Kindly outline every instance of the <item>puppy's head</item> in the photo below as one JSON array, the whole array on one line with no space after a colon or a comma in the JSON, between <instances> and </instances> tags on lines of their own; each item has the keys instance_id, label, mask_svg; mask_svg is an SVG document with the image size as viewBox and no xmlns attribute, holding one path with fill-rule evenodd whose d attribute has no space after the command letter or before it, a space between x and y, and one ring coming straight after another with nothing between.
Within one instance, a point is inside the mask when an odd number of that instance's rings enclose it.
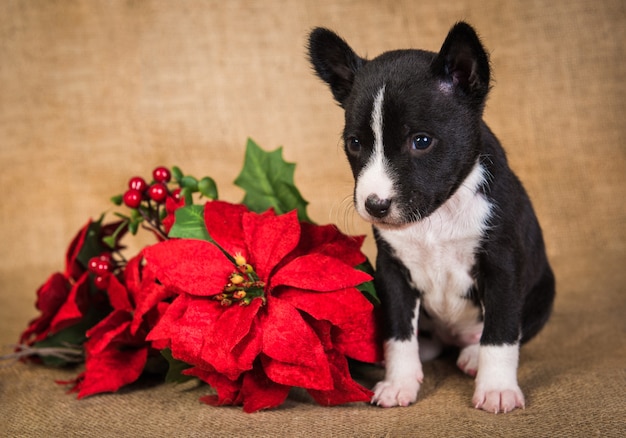
<instances>
[{"instance_id":1,"label":"puppy's head","mask_svg":"<svg viewBox=\"0 0 626 438\"><path fill-rule=\"evenodd\" d=\"M482 112L489 88L490 74L488 57L474 30L466 23L458 23L450 31L439 53L416 50L402 50L387 52L371 60L359 57L344 40L330 30L318 28L312 31L309 41L309 57L317 75L329 85L335 99L345 111L344 145L355 180L354 200L357 212L366 220L380 226L401 226L427 217L452 195L472 169L479 155Z\"/></svg>"}]
</instances>

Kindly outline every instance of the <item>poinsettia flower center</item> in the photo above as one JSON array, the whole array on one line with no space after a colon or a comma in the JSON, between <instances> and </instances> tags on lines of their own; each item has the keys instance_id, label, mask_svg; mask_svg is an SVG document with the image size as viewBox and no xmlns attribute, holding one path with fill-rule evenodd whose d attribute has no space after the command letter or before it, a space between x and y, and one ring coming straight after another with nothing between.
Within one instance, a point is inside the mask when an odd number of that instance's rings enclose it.
<instances>
[{"instance_id":1,"label":"poinsettia flower center","mask_svg":"<svg viewBox=\"0 0 626 438\"><path fill-rule=\"evenodd\" d=\"M236 270L229 275L227 282L223 289L222 293L215 295L213 299L219 301L221 305L227 307L237 302L242 306L246 306L250 304L254 298L260 298L265 305L266 300L264 291L266 283L260 280L253 268L241 254L236 254L234 258L236 266Z\"/></svg>"}]
</instances>

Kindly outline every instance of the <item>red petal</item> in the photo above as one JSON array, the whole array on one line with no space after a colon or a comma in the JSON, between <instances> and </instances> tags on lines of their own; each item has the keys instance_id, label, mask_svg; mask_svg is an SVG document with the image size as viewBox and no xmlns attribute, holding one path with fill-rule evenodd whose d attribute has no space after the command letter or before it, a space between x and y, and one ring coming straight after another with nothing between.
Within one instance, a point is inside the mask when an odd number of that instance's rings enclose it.
<instances>
[{"instance_id":1,"label":"red petal","mask_svg":"<svg viewBox=\"0 0 626 438\"><path fill-rule=\"evenodd\" d=\"M50 333L55 333L62 329L70 326L78 322L83 316L89 304L89 293L88 274L86 271L77 282L72 287L65 303L61 306L51 322L50 327Z\"/></svg>"},{"instance_id":2,"label":"red petal","mask_svg":"<svg viewBox=\"0 0 626 438\"><path fill-rule=\"evenodd\" d=\"M323 321L328 321L335 326L333 333L333 344L344 355L363 362L374 363L382 360L382 348L378 334L376 312L372 304L355 288L325 293L311 292L290 288L283 288L275 295L310 315L316 320Z\"/></svg>"},{"instance_id":3,"label":"red petal","mask_svg":"<svg viewBox=\"0 0 626 438\"><path fill-rule=\"evenodd\" d=\"M332 350L327 353L329 359L334 386L331 390L321 390L308 389L309 394L320 404L326 406L333 406L346 403L357 402L369 402L373 395L373 393L353 380L350 374L346 358L336 350Z\"/></svg>"},{"instance_id":4,"label":"red petal","mask_svg":"<svg viewBox=\"0 0 626 438\"><path fill-rule=\"evenodd\" d=\"M382 343L376 329L376 318L372 315L370 321L360 326L344 327L335 333L333 341L338 351L348 357L367 363L376 363L383 360Z\"/></svg>"},{"instance_id":5,"label":"red petal","mask_svg":"<svg viewBox=\"0 0 626 438\"><path fill-rule=\"evenodd\" d=\"M243 370L247 370L251 369L255 360L262 350L263 340L262 332L259 328L260 322L256 318L251 325L249 331L246 335L235 347L232 351L233 359L239 369Z\"/></svg>"},{"instance_id":6,"label":"red petal","mask_svg":"<svg viewBox=\"0 0 626 438\"><path fill-rule=\"evenodd\" d=\"M213 366L217 372L221 372L233 378L250 369L253 361L261 351L261 340L255 332L252 337L246 338L250 331L254 320L262 304L261 299L255 299L247 306L241 306L235 305L224 309L218 302L212 302L214 314L204 316L212 323L204 333L204 343L202 353L202 359ZM239 345L245 339L245 343Z\"/></svg>"},{"instance_id":7,"label":"red petal","mask_svg":"<svg viewBox=\"0 0 626 438\"><path fill-rule=\"evenodd\" d=\"M119 280L113 275L111 275L107 289L107 293L109 297L109 301L114 309L119 310L132 311L133 309L128 292L125 286L119 282Z\"/></svg>"},{"instance_id":8,"label":"red petal","mask_svg":"<svg viewBox=\"0 0 626 438\"><path fill-rule=\"evenodd\" d=\"M158 316L159 312L155 310L159 303L173 296L173 292L157 282L154 274L150 266L142 267L143 255L141 253L137 256L129 261L124 272L124 275L127 288L135 303L135 309L131 326L131 333L136 333L148 313L153 317ZM154 326L157 321L153 321L150 327Z\"/></svg>"},{"instance_id":9,"label":"red petal","mask_svg":"<svg viewBox=\"0 0 626 438\"><path fill-rule=\"evenodd\" d=\"M268 377L275 382L290 386L320 389L332 389L332 380L327 360L320 340L316 334L295 308L279 299L269 299L267 305L267 313L262 319L263 341L263 353L267 356L262 356L263 367Z\"/></svg>"},{"instance_id":10,"label":"red petal","mask_svg":"<svg viewBox=\"0 0 626 438\"><path fill-rule=\"evenodd\" d=\"M137 303L138 299L143 293L143 275L144 267L142 266L143 258L143 253L141 252L137 255L129 260L124 271L124 282L133 301ZM150 280L154 283L154 277Z\"/></svg>"},{"instance_id":11,"label":"red petal","mask_svg":"<svg viewBox=\"0 0 626 438\"><path fill-rule=\"evenodd\" d=\"M197 365L201 363L200 356L202 351L204 332L209 330L210 321L205 319L207 314L200 306L210 304L207 300L199 300L187 295L179 295L169 306L156 325L145 338L149 341L155 341L162 348L164 339L168 341L173 356L177 359L192 365Z\"/></svg>"},{"instance_id":12,"label":"red petal","mask_svg":"<svg viewBox=\"0 0 626 438\"><path fill-rule=\"evenodd\" d=\"M271 280L271 287L274 288L280 285L292 286L300 289L318 291L331 291L353 287L365 282L369 281L373 278L367 273L357 270L337 259L320 254L311 254L296 258L278 270L273 276Z\"/></svg>"},{"instance_id":13,"label":"red petal","mask_svg":"<svg viewBox=\"0 0 626 438\"><path fill-rule=\"evenodd\" d=\"M77 257L83 246L88 231L93 221L89 220L86 225L83 226L72 240L66 253L66 275L70 278L77 279L85 272L85 268L77 261Z\"/></svg>"},{"instance_id":14,"label":"red petal","mask_svg":"<svg viewBox=\"0 0 626 438\"><path fill-rule=\"evenodd\" d=\"M102 320L96 325L87 331L86 335L89 338L86 344L88 354L96 355L112 345L136 345L144 339L135 339L130 335L129 328L132 317L128 312L121 310L115 310Z\"/></svg>"},{"instance_id":15,"label":"red petal","mask_svg":"<svg viewBox=\"0 0 626 438\"><path fill-rule=\"evenodd\" d=\"M210 236L227 252L233 256L237 253L241 253L244 257L248 257L242 225L242 216L249 211L247 207L241 204L232 204L220 201L213 201L205 204L204 214L205 216L205 223Z\"/></svg>"},{"instance_id":16,"label":"red petal","mask_svg":"<svg viewBox=\"0 0 626 438\"><path fill-rule=\"evenodd\" d=\"M271 210L262 214L250 213L244 215L242 222L249 254L249 260L259 277L266 280L279 262L296 247L300 237L300 225L295 211L277 216Z\"/></svg>"},{"instance_id":17,"label":"red petal","mask_svg":"<svg viewBox=\"0 0 626 438\"><path fill-rule=\"evenodd\" d=\"M59 273L56 273L51 275L45 283L38 289L36 307L41 311L41 315L37 318L31 321L28 328L22 334L20 338L20 343L32 343L44 339L49 334L49 325L59 309L67 299L70 289L70 285L65 276ZM33 340L33 335L37 335Z\"/></svg>"},{"instance_id":18,"label":"red petal","mask_svg":"<svg viewBox=\"0 0 626 438\"><path fill-rule=\"evenodd\" d=\"M366 261L366 258L360 249L363 243L365 236L349 236L344 234L334 225L320 226L304 222L301 224L302 230L301 239L296 250L298 255L318 253L336 258L351 266L356 266Z\"/></svg>"},{"instance_id":19,"label":"red petal","mask_svg":"<svg viewBox=\"0 0 626 438\"><path fill-rule=\"evenodd\" d=\"M144 348L119 350L115 348L104 349L101 353L87 357L85 368L84 379L79 384L80 390L78 396L79 399L93 394L104 392L113 392L124 386L137 380L143 371L147 360L148 347Z\"/></svg>"},{"instance_id":20,"label":"red petal","mask_svg":"<svg viewBox=\"0 0 626 438\"><path fill-rule=\"evenodd\" d=\"M334 348L331 333L333 332L331 324L326 321L317 321L307 318L311 326L316 332L324 344L333 379L333 388L328 390L321 390L309 389L308 391L313 398L321 405L330 406L352 402L370 401L373 393L360 385L352 379L349 370L348 363L344 355Z\"/></svg>"},{"instance_id":21,"label":"red petal","mask_svg":"<svg viewBox=\"0 0 626 438\"><path fill-rule=\"evenodd\" d=\"M175 222L175 211L179 208L185 206L185 200L182 196L177 202L172 196L168 196L166 200L165 204L167 215L162 221L162 223L167 234L170 231Z\"/></svg>"},{"instance_id":22,"label":"red petal","mask_svg":"<svg viewBox=\"0 0 626 438\"><path fill-rule=\"evenodd\" d=\"M168 287L172 287L179 292L183 291L192 295L205 296L215 295L222 292L223 287L227 283L229 275L233 272L233 265L215 245L205 241L190 239L173 239L145 248L143 252L146 260L161 283Z\"/></svg>"},{"instance_id":23,"label":"red petal","mask_svg":"<svg viewBox=\"0 0 626 438\"><path fill-rule=\"evenodd\" d=\"M230 379L225 376L210 369L194 367L183 371L183 374L197 377L201 380L207 383L217 392L217 396L213 395L205 396L200 398L201 401L212 406L232 405L237 404L240 397L240 393L242 378Z\"/></svg>"},{"instance_id":24,"label":"red petal","mask_svg":"<svg viewBox=\"0 0 626 438\"><path fill-rule=\"evenodd\" d=\"M355 288L350 288L327 292L315 292L287 287L281 287L274 295L312 316L318 320L327 320L338 326L355 321L355 326L364 320L368 321L373 313L373 305L364 297L362 293Z\"/></svg>"},{"instance_id":25,"label":"red petal","mask_svg":"<svg viewBox=\"0 0 626 438\"><path fill-rule=\"evenodd\" d=\"M243 410L248 413L255 412L264 409L268 409L276 407L280 405L284 402L288 395L290 388L289 386L276 383L270 379L264 374L262 369L257 365L255 368L244 375L241 391L241 397L243 400Z\"/></svg>"}]
</instances>

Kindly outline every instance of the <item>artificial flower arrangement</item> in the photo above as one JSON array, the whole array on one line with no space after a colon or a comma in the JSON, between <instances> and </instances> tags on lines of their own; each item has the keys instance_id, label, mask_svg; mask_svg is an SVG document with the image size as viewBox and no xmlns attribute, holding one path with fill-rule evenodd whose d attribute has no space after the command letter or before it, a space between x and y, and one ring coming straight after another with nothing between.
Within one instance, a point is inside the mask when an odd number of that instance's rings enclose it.
<instances>
[{"instance_id":1,"label":"artificial flower arrangement","mask_svg":"<svg viewBox=\"0 0 626 438\"><path fill-rule=\"evenodd\" d=\"M381 359L374 317L376 300L369 263L360 249L364 238L344 235L333 225L317 226L307 217L306 202L293 183L294 164L283 161L281 148L268 153L248 139L244 167L234 183L246 191L242 204L219 201L215 180L184 175L178 167L154 169L151 183L140 177L132 177L124 194L113 198L114 204L131 209L129 214L114 212L115 220L89 220L72 241L67 251L65 271L52 274L37 292L37 304L40 314L23 333L15 355L51 365L62 366L74 362L84 362L84 370L74 380L65 382L80 398L104 392L112 392L139 379L154 363L167 365L166 382L180 382L194 377L211 385L217 393L200 399L210 405L241 405L246 413L275 407L284 402L291 387L302 387L322 406L370 400L372 393L351 378L348 358L371 364ZM155 242L129 257L122 241L145 228L155 235Z\"/></svg>"}]
</instances>

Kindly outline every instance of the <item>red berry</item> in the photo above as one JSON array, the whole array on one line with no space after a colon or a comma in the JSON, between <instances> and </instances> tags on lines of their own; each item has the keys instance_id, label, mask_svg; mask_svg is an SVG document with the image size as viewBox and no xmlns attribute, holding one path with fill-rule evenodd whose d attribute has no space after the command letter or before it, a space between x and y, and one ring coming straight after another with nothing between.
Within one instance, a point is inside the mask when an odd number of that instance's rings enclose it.
<instances>
[{"instance_id":1,"label":"red berry","mask_svg":"<svg viewBox=\"0 0 626 438\"><path fill-rule=\"evenodd\" d=\"M96 267L96 272L94 273L102 275L111 271L112 270L112 266L111 262L103 260L100 260Z\"/></svg>"},{"instance_id":2,"label":"red berry","mask_svg":"<svg viewBox=\"0 0 626 438\"><path fill-rule=\"evenodd\" d=\"M113 257L111 253L109 252L105 252L99 255L99 257L100 260L111 262L113 261Z\"/></svg>"},{"instance_id":3,"label":"red berry","mask_svg":"<svg viewBox=\"0 0 626 438\"><path fill-rule=\"evenodd\" d=\"M124 193L123 197L123 201L125 205L131 208L138 208L141 203L142 198L142 194L139 190L135 189L129 189Z\"/></svg>"},{"instance_id":4,"label":"red berry","mask_svg":"<svg viewBox=\"0 0 626 438\"><path fill-rule=\"evenodd\" d=\"M158 167L154 169L153 174L154 181L168 183L171 179L171 172L165 167Z\"/></svg>"},{"instance_id":5,"label":"red berry","mask_svg":"<svg viewBox=\"0 0 626 438\"><path fill-rule=\"evenodd\" d=\"M172 198L177 202L179 202L181 198L181 190L179 187L172 192Z\"/></svg>"},{"instance_id":6,"label":"red berry","mask_svg":"<svg viewBox=\"0 0 626 438\"><path fill-rule=\"evenodd\" d=\"M97 267L97 266L101 260L100 261L99 257L92 257L88 262L88 270L93 273L96 273Z\"/></svg>"},{"instance_id":7,"label":"red berry","mask_svg":"<svg viewBox=\"0 0 626 438\"><path fill-rule=\"evenodd\" d=\"M102 256L98 256L90 259L88 263L88 270L93 273L97 275L104 275L109 273L112 269L113 265L110 259L103 258Z\"/></svg>"},{"instance_id":8,"label":"red berry","mask_svg":"<svg viewBox=\"0 0 626 438\"><path fill-rule=\"evenodd\" d=\"M134 189L139 191L140 192L144 192L147 188L147 184L145 180L141 177L136 176L136 177L131 178L128 185L130 189Z\"/></svg>"},{"instance_id":9,"label":"red berry","mask_svg":"<svg viewBox=\"0 0 626 438\"><path fill-rule=\"evenodd\" d=\"M110 281L110 274L106 274L104 275L99 275L94 278L94 285L99 289L103 289L101 290L107 289L108 286Z\"/></svg>"},{"instance_id":10,"label":"red berry","mask_svg":"<svg viewBox=\"0 0 626 438\"><path fill-rule=\"evenodd\" d=\"M167 197L168 191L166 186L162 183L154 183L148 190L148 196L153 200L158 203L164 202L165 198Z\"/></svg>"}]
</instances>

